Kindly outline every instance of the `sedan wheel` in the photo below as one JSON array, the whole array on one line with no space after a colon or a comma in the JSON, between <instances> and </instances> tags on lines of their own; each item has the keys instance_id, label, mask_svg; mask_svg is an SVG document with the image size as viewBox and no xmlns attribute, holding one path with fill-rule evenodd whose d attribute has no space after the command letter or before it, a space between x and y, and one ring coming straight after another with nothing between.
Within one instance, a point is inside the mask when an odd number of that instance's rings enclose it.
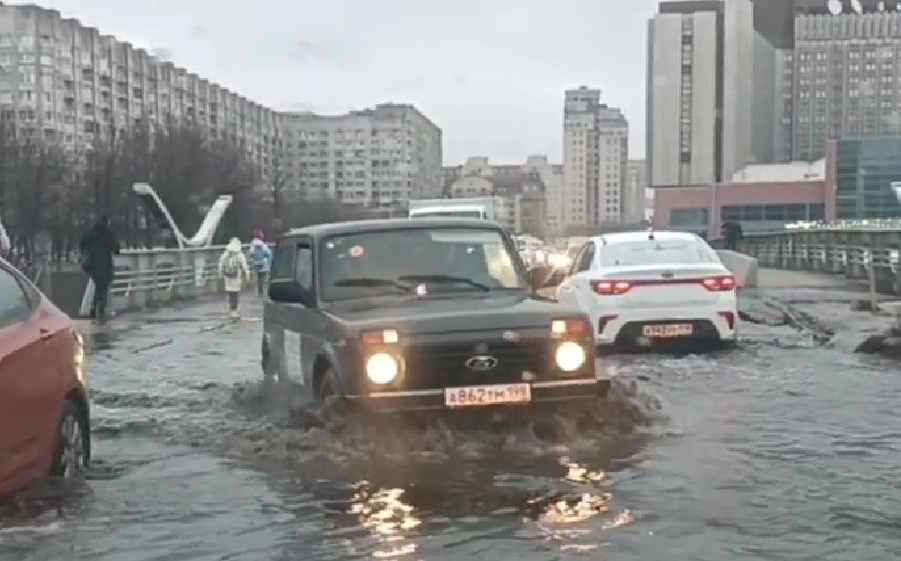
<instances>
[{"instance_id":1,"label":"sedan wheel","mask_svg":"<svg viewBox=\"0 0 901 561\"><path fill-rule=\"evenodd\" d=\"M67 401L57 434L57 441L50 474L67 479L73 479L82 477L85 471L88 458L88 439L87 428L82 411L73 401Z\"/></svg>"}]
</instances>

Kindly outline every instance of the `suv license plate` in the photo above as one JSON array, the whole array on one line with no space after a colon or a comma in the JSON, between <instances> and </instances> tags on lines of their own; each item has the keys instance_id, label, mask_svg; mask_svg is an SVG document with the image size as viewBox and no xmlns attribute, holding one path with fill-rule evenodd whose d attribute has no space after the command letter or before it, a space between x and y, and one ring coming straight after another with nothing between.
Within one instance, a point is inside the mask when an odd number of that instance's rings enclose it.
<instances>
[{"instance_id":1,"label":"suv license plate","mask_svg":"<svg viewBox=\"0 0 901 561\"><path fill-rule=\"evenodd\" d=\"M643 327L643 334L645 337L664 338L668 338L693 335L693 326L690 324L664 324L662 325L647 325Z\"/></svg>"},{"instance_id":2,"label":"suv license plate","mask_svg":"<svg viewBox=\"0 0 901 561\"><path fill-rule=\"evenodd\" d=\"M527 384L507 384L503 385L491 385L445 388L445 403L447 407L455 408L460 407L475 407L505 404L527 403L531 401L531 386Z\"/></svg>"}]
</instances>

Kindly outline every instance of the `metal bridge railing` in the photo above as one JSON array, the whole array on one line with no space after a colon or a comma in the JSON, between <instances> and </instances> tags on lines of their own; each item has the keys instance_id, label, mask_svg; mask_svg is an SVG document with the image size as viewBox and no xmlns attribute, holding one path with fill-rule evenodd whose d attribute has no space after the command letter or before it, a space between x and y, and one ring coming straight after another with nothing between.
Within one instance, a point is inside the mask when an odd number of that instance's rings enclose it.
<instances>
[{"instance_id":1,"label":"metal bridge railing","mask_svg":"<svg viewBox=\"0 0 901 561\"><path fill-rule=\"evenodd\" d=\"M181 300L193 299L221 292L222 288L218 272L218 263L225 246L211 246L198 248L138 250L125 250L115 257L115 276L110 289L110 309L114 311L143 308L152 305ZM82 298L80 309L82 315L88 315L93 300L94 286L89 280ZM245 253L250 246L244 246Z\"/></svg>"},{"instance_id":2,"label":"metal bridge railing","mask_svg":"<svg viewBox=\"0 0 901 561\"><path fill-rule=\"evenodd\" d=\"M886 221L855 221L854 227L849 223L790 229L778 232L748 234L738 244L738 251L757 258L760 266L787 269L813 271L843 275L850 279L868 280L873 288L880 293L901 295L901 223L893 227Z\"/></svg>"}]
</instances>

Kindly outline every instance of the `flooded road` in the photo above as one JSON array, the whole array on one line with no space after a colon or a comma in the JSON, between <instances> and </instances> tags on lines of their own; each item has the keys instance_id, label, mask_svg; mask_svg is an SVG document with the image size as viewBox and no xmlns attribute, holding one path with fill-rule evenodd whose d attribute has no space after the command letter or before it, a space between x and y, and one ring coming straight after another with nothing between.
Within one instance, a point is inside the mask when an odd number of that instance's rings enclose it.
<instances>
[{"instance_id":1,"label":"flooded road","mask_svg":"<svg viewBox=\"0 0 901 561\"><path fill-rule=\"evenodd\" d=\"M219 306L193 307L189 320L171 321L180 313L156 316L158 324L121 323L95 335L91 382L94 399L96 461L89 482L72 490L45 486L28 496L25 510L0 515L0 560L213 561L384 559L516 559L531 561L584 558L626 561L775 559L784 560L894 560L901 548L901 428L896 413L901 393L897 365L823 347L809 334L786 326L744 325L742 347L727 353L685 357L631 356L604 358L605 367L616 368L622 382L592 426L578 426L570 419L514 419L499 427L454 427L438 421L415 427L369 426L339 433L290 429L288 392L259 386L259 324L251 321L221 327Z\"/></svg>"}]
</instances>

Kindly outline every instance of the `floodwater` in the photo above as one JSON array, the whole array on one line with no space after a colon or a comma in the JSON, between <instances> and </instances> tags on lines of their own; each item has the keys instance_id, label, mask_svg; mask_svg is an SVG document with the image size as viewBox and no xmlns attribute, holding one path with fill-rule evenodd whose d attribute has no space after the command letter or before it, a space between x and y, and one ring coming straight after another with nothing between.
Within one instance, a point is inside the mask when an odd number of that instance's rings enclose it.
<instances>
[{"instance_id":1,"label":"floodwater","mask_svg":"<svg viewBox=\"0 0 901 561\"><path fill-rule=\"evenodd\" d=\"M901 431L896 414L901 392L897 366L823 347L809 334L784 326L746 325L742 347L732 352L679 357L627 356L604 358L604 368L615 368L622 381L592 418L519 418L462 427L439 419L403 426L387 423L355 428L304 431L290 426L288 391L259 386L259 324L251 321L221 326L219 307L197 307L179 322L176 311L151 323L127 323L127 317L94 336L93 372L95 461L89 481L66 489L49 483L30 493L21 507L0 513L0 560L200 561L485 559L535 561L580 558L627 561L760 559L836 561L896 559L901 547Z\"/></svg>"}]
</instances>

